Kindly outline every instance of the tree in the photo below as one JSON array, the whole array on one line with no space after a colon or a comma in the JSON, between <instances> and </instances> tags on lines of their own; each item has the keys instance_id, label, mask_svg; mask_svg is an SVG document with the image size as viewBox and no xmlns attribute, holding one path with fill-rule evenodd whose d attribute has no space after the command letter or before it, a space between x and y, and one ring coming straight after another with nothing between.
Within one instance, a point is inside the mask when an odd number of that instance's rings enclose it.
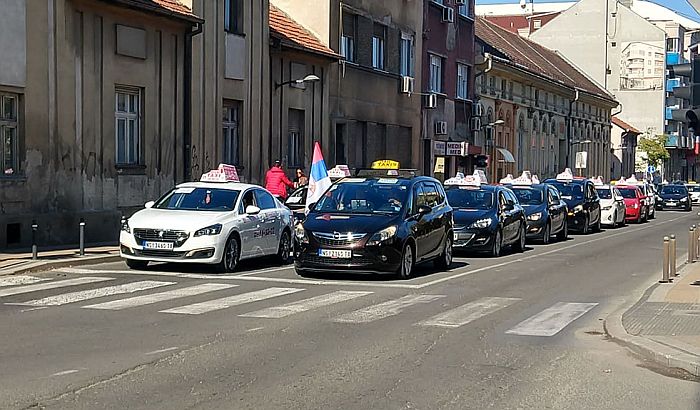
<instances>
[{"instance_id":1,"label":"tree","mask_svg":"<svg viewBox=\"0 0 700 410\"><path fill-rule=\"evenodd\" d=\"M670 156L668 150L664 147L667 140L667 135L652 135L648 133L638 141L638 149L641 151L644 158L648 164L658 168L662 161L669 159Z\"/></svg>"}]
</instances>

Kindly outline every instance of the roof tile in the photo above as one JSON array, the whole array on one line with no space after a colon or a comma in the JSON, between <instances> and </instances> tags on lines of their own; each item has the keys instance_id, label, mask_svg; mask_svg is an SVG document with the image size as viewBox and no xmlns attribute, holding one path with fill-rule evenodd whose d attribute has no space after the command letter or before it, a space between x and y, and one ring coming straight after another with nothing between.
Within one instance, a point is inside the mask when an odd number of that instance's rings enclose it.
<instances>
[{"instance_id":1,"label":"roof tile","mask_svg":"<svg viewBox=\"0 0 700 410\"><path fill-rule=\"evenodd\" d=\"M294 20L288 15L270 3L269 8L269 26L271 36L279 38L288 45L308 51L321 54L332 57L340 57L331 49L325 45L315 36L304 27Z\"/></svg>"}]
</instances>

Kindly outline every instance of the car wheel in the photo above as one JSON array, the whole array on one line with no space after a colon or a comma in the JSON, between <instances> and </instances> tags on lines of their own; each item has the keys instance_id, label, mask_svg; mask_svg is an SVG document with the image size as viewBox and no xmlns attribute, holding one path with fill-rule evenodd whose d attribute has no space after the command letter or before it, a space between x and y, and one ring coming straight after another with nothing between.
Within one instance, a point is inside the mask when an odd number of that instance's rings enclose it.
<instances>
[{"instance_id":1,"label":"car wheel","mask_svg":"<svg viewBox=\"0 0 700 410\"><path fill-rule=\"evenodd\" d=\"M291 257L291 237L289 231L283 231L278 248L277 259L283 264L289 264Z\"/></svg>"},{"instance_id":2,"label":"car wheel","mask_svg":"<svg viewBox=\"0 0 700 410\"><path fill-rule=\"evenodd\" d=\"M436 259L434 263L436 268L441 269L447 269L451 266L452 262L453 253L452 246L452 240L451 233L448 234L445 240L445 246L443 252L438 259Z\"/></svg>"},{"instance_id":3,"label":"car wheel","mask_svg":"<svg viewBox=\"0 0 700 410\"><path fill-rule=\"evenodd\" d=\"M520 233L518 239L518 241L514 246L516 252L521 253L525 251L526 243L526 229L524 221L521 225Z\"/></svg>"},{"instance_id":4,"label":"car wheel","mask_svg":"<svg viewBox=\"0 0 700 410\"><path fill-rule=\"evenodd\" d=\"M648 219L654 219L655 217L655 210L656 209L652 208L649 214Z\"/></svg>"},{"instance_id":5,"label":"car wheel","mask_svg":"<svg viewBox=\"0 0 700 410\"><path fill-rule=\"evenodd\" d=\"M492 257L498 257L501 255L502 243L502 238L500 230L497 230L496 234L494 236L493 241L490 252Z\"/></svg>"},{"instance_id":6,"label":"car wheel","mask_svg":"<svg viewBox=\"0 0 700 410\"><path fill-rule=\"evenodd\" d=\"M240 246L238 240L233 236L228 239L221 260L217 266L217 271L221 273L226 273L233 272L237 267L240 255Z\"/></svg>"},{"instance_id":7,"label":"car wheel","mask_svg":"<svg viewBox=\"0 0 700 410\"><path fill-rule=\"evenodd\" d=\"M645 210L642 214L641 218L641 222L646 222L647 220L647 212L649 212Z\"/></svg>"},{"instance_id":8,"label":"car wheel","mask_svg":"<svg viewBox=\"0 0 700 410\"><path fill-rule=\"evenodd\" d=\"M126 259L125 261L127 266L131 269L138 270L142 270L147 268L149 262L147 261L140 260Z\"/></svg>"},{"instance_id":9,"label":"car wheel","mask_svg":"<svg viewBox=\"0 0 700 410\"><path fill-rule=\"evenodd\" d=\"M597 232L601 232L601 221L600 217L599 217L597 222L594 228L594 232L599 233Z\"/></svg>"},{"instance_id":10,"label":"car wheel","mask_svg":"<svg viewBox=\"0 0 700 410\"><path fill-rule=\"evenodd\" d=\"M568 237L568 221L564 221L563 227L561 231L558 233L557 238L560 241L565 241Z\"/></svg>"},{"instance_id":11,"label":"car wheel","mask_svg":"<svg viewBox=\"0 0 700 410\"><path fill-rule=\"evenodd\" d=\"M545 246L546 245L550 243L551 235L551 225L548 221L545 227L542 238L542 242Z\"/></svg>"},{"instance_id":12,"label":"car wheel","mask_svg":"<svg viewBox=\"0 0 700 410\"><path fill-rule=\"evenodd\" d=\"M411 276L414 264L415 259L413 253L413 247L409 243L405 244L402 254L401 262L397 273L400 279L409 279Z\"/></svg>"}]
</instances>

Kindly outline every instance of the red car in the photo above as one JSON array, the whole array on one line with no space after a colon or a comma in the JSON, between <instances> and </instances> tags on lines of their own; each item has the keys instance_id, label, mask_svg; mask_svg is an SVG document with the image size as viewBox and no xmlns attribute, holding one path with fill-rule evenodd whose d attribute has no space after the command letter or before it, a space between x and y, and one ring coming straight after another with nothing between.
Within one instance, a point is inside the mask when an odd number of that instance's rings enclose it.
<instances>
[{"instance_id":1,"label":"red car","mask_svg":"<svg viewBox=\"0 0 700 410\"><path fill-rule=\"evenodd\" d=\"M645 222L648 218L649 212L646 199L647 198L637 186L628 185L630 186L617 186L624 199L626 208L625 217L626 221L637 222L635 223Z\"/></svg>"}]
</instances>

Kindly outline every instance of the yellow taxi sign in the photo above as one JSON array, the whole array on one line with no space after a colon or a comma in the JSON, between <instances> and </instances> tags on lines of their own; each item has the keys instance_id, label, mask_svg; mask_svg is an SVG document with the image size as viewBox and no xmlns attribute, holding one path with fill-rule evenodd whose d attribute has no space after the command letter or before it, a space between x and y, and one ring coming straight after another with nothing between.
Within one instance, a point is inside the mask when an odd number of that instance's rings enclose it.
<instances>
[{"instance_id":1,"label":"yellow taxi sign","mask_svg":"<svg viewBox=\"0 0 700 410\"><path fill-rule=\"evenodd\" d=\"M398 170L400 166L399 162L391 160L379 160L373 162L371 167L372 169L391 170Z\"/></svg>"}]
</instances>

